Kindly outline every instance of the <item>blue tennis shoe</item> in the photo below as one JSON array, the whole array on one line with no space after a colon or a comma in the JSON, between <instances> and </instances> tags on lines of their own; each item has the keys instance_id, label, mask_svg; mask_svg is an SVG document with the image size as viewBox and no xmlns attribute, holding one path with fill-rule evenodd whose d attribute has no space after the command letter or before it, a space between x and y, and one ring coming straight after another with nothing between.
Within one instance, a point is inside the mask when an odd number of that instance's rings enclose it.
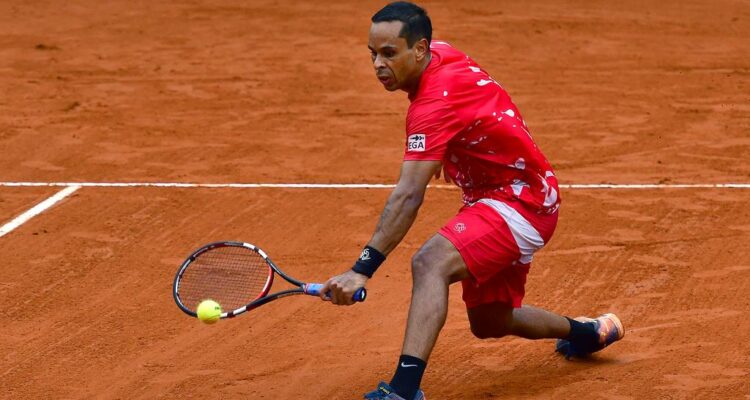
<instances>
[{"instance_id":1,"label":"blue tennis shoe","mask_svg":"<svg viewBox=\"0 0 750 400\"><path fill-rule=\"evenodd\" d=\"M380 382L376 390L370 392L364 395L364 399L377 400L407 400L395 393L394 389L384 382ZM424 392L420 389L412 400L425 400Z\"/></svg>"}]
</instances>

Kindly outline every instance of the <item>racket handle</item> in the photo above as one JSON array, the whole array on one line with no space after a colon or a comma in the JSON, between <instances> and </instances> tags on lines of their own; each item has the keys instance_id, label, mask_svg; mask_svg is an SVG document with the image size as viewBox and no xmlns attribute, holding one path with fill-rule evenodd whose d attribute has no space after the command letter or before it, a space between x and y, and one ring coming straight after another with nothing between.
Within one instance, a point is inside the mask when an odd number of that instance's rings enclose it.
<instances>
[{"instance_id":1,"label":"racket handle","mask_svg":"<svg viewBox=\"0 0 750 400\"><path fill-rule=\"evenodd\" d=\"M310 295L314 296L318 296L324 284L313 283L303 284L304 293ZM352 298L355 302L363 302L366 298L367 293L366 288L362 287L355 292Z\"/></svg>"}]
</instances>

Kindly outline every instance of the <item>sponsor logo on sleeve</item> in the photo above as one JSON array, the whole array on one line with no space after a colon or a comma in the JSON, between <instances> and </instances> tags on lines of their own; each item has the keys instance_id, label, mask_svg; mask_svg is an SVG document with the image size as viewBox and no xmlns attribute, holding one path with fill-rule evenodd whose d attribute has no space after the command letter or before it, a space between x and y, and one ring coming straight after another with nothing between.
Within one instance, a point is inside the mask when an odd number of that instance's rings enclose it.
<instances>
[{"instance_id":1,"label":"sponsor logo on sleeve","mask_svg":"<svg viewBox=\"0 0 750 400\"><path fill-rule=\"evenodd\" d=\"M407 152L424 152L426 148L426 137L423 133L413 134L408 136L407 143Z\"/></svg>"}]
</instances>

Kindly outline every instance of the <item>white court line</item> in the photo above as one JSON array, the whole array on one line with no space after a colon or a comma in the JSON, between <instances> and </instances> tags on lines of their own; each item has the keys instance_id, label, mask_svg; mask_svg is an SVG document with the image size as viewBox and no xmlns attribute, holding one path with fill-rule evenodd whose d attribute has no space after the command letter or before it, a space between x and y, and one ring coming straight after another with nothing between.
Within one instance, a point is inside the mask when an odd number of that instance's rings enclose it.
<instances>
[{"instance_id":1,"label":"white court line","mask_svg":"<svg viewBox=\"0 0 750 400\"><path fill-rule=\"evenodd\" d=\"M51 207L80 188L80 185L69 185L69 186L31 208L8 223L0 227L0 237L1 237L10 232L40 213Z\"/></svg>"},{"instance_id":2,"label":"white court line","mask_svg":"<svg viewBox=\"0 0 750 400\"><path fill-rule=\"evenodd\" d=\"M35 216L41 213L82 187L152 187L175 188L291 188L314 189L381 189L394 188L396 184L334 184L298 183L191 183L166 182L0 182L0 187L64 187L64 189L33 207L10 222L0 227L0 237L12 231ZM716 183L714 184L560 184L559 188L576 189L714 189L718 188L741 189L750 189L750 183ZM452 185L429 185L428 187L439 189L458 189Z\"/></svg>"},{"instance_id":3,"label":"white court line","mask_svg":"<svg viewBox=\"0 0 750 400\"><path fill-rule=\"evenodd\" d=\"M31 182L0 182L0 187L69 187L73 186L82 187L156 187L179 188L291 188L314 189L375 189L394 188L396 184L351 184L333 183L329 184L307 183L188 183L166 182ZM710 189L715 188L750 189L750 183L703 183L699 184L560 184L559 188L572 189ZM445 189L458 189L452 185L429 185L430 188Z\"/></svg>"},{"instance_id":4,"label":"white court line","mask_svg":"<svg viewBox=\"0 0 750 400\"><path fill-rule=\"evenodd\" d=\"M559 188L580 189L671 189L692 188L696 189L713 188L723 188L746 189L750 189L750 183L718 183L714 184L560 184Z\"/></svg>"}]
</instances>

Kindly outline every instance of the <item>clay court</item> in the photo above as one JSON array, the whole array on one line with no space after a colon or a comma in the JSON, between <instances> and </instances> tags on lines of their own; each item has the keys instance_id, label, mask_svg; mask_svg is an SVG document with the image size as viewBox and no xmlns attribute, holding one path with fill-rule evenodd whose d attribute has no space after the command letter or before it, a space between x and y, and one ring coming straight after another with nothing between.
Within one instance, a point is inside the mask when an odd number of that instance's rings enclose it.
<instances>
[{"instance_id":1,"label":"clay court","mask_svg":"<svg viewBox=\"0 0 750 400\"><path fill-rule=\"evenodd\" d=\"M624 340L586 360L567 361L553 352L555 341L479 340L471 336L459 285L452 287L448 317L422 385L429 399L750 399L750 5L745 1L542 1L423 2L435 25L434 37L448 41L474 58L510 93L563 185L560 223L552 242L536 256L528 280L526 302L572 316L617 312L628 330ZM400 350L411 288L410 257L461 205L459 189L431 188L414 228L371 282L366 303L343 308L302 296L279 300L240 317L207 327L183 314L174 304L170 287L178 265L194 248L214 240L243 240L262 246L289 275L318 282L349 267L369 238L390 190L378 188L83 187L0 238L3 263L0 279L0 398L22 399L356 399L391 374ZM385 2L363 1L298 2L262 1L5 1L0 6L0 224L5 224L65 186L14 186L12 182L341 183L395 184L403 152L406 94L386 92L375 78L367 49L369 18ZM648 187L581 187L577 184L656 184Z\"/></svg>"}]
</instances>

